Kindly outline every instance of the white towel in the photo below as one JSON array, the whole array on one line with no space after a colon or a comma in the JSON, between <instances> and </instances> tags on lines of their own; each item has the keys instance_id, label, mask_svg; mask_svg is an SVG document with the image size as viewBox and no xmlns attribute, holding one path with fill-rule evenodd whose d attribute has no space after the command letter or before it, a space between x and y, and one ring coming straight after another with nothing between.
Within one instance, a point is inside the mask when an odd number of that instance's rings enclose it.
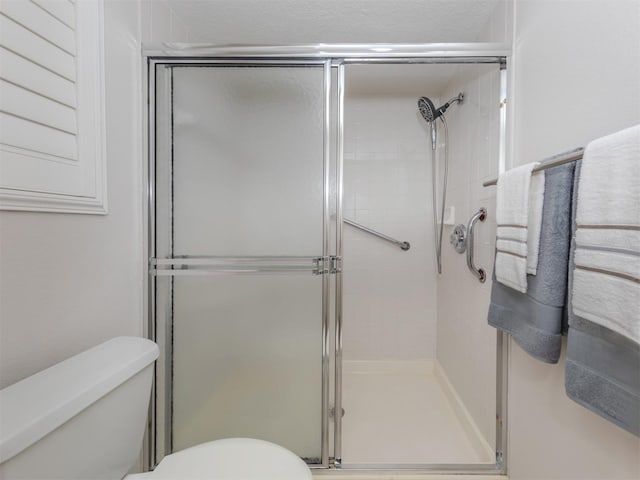
<instances>
[{"instance_id":1,"label":"white towel","mask_svg":"<svg viewBox=\"0 0 640 480\"><path fill-rule=\"evenodd\" d=\"M527 246L527 267L526 274L536 275L537 271L541 228L545 186L545 176L544 171L532 173L529 196L529 204Z\"/></svg>"},{"instance_id":2,"label":"white towel","mask_svg":"<svg viewBox=\"0 0 640 480\"><path fill-rule=\"evenodd\" d=\"M640 125L590 142L585 150L579 182L578 193L575 263L572 303L573 313L640 343Z\"/></svg>"},{"instance_id":3,"label":"white towel","mask_svg":"<svg viewBox=\"0 0 640 480\"><path fill-rule=\"evenodd\" d=\"M531 257L529 269L534 271L537 266L544 187L544 175L535 175L536 181L532 183L532 170L538 163L530 163L525 165L512 169L500 175L497 184L497 206L496 210L497 230L495 273L498 281L520 292L525 293L527 289L527 282L528 258ZM532 202L530 196L532 191L535 198Z\"/></svg>"}]
</instances>

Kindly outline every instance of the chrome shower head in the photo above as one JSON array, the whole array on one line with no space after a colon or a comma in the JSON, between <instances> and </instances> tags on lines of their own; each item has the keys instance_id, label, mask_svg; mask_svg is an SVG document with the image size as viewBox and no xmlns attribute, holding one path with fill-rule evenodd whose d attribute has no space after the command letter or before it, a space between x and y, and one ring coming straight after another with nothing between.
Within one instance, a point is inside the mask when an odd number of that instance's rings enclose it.
<instances>
[{"instance_id":1,"label":"chrome shower head","mask_svg":"<svg viewBox=\"0 0 640 480\"><path fill-rule=\"evenodd\" d=\"M421 97L418 101L418 107L421 114L424 119L429 123L430 123L441 114L437 114L436 108L431 100L427 97Z\"/></svg>"},{"instance_id":2,"label":"chrome shower head","mask_svg":"<svg viewBox=\"0 0 640 480\"><path fill-rule=\"evenodd\" d=\"M427 97L421 97L418 101L418 107L421 114L424 119L429 123L433 122L436 119L445 113L445 112L453 102L462 102L464 98L464 93L460 93L455 97L454 97L449 100L442 106L436 109L432 101Z\"/></svg>"},{"instance_id":3,"label":"chrome shower head","mask_svg":"<svg viewBox=\"0 0 640 480\"><path fill-rule=\"evenodd\" d=\"M433 103L428 97L421 97L418 101L418 106L420 113L425 120L431 127L431 141L432 149L435 150L437 141L437 130L436 125L434 120L441 114L437 112Z\"/></svg>"}]
</instances>

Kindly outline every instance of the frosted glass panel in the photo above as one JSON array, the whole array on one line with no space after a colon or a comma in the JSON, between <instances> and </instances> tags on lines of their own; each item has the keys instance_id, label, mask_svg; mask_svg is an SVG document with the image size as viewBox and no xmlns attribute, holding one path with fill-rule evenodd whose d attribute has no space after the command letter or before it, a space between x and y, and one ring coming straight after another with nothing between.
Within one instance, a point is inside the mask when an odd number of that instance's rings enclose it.
<instances>
[{"instance_id":1,"label":"frosted glass panel","mask_svg":"<svg viewBox=\"0 0 640 480\"><path fill-rule=\"evenodd\" d=\"M174 277L173 379L173 442L175 451L206 441L228 437L248 437L264 439L284 446L312 463L318 463L321 453L322 314L321 277L309 273L285 275Z\"/></svg>"},{"instance_id":2,"label":"frosted glass panel","mask_svg":"<svg viewBox=\"0 0 640 480\"><path fill-rule=\"evenodd\" d=\"M171 161L158 169L158 192L168 198L160 207L156 247L168 258L185 256L208 267L189 275L172 276L170 336L172 340L171 450L176 451L207 441L230 437L249 437L267 440L285 446L311 463L321 463L322 453L323 276L313 275L311 257L323 256L324 200L324 75L322 67L280 66L207 66L171 68ZM254 256L270 256L275 269L289 269L290 257L309 257L309 268L304 272L288 271L277 274L227 274ZM228 264L216 271L209 256L223 256Z\"/></svg>"},{"instance_id":3,"label":"frosted glass panel","mask_svg":"<svg viewBox=\"0 0 640 480\"><path fill-rule=\"evenodd\" d=\"M318 67L175 67L173 75L173 255L320 255L322 251L323 177L323 69Z\"/></svg>"}]
</instances>

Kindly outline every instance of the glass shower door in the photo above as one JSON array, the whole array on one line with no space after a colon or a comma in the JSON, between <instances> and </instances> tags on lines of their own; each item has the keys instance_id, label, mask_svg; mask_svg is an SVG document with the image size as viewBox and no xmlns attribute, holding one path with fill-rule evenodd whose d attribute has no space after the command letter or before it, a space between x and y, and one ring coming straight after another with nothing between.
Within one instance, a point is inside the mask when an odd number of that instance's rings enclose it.
<instances>
[{"instance_id":1,"label":"glass shower door","mask_svg":"<svg viewBox=\"0 0 640 480\"><path fill-rule=\"evenodd\" d=\"M156 332L167 352L159 372L159 414L162 418L164 453L180 450L206 441L230 437L251 437L275 442L297 453L310 464L326 463L327 346L325 340L328 324L327 233L328 226L325 149L325 70L323 64L162 66L156 77L157 126L155 186L155 286Z\"/></svg>"}]
</instances>

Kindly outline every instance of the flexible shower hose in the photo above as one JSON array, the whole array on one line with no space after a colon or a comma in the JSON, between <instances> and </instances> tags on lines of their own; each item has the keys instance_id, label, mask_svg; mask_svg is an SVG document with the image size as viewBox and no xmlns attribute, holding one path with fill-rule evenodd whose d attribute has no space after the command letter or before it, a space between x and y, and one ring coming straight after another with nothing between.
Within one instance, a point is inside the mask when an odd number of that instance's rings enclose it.
<instances>
[{"instance_id":1,"label":"flexible shower hose","mask_svg":"<svg viewBox=\"0 0 640 480\"><path fill-rule=\"evenodd\" d=\"M448 127L444 115L439 117L443 124L445 133L444 144L444 170L442 194L442 202L440 216L440 225L438 230L438 214L437 191L437 174L436 161L437 145L432 145L432 183L434 238L437 268L439 274L442 273L442 264L441 260L444 219L447 186L448 168Z\"/></svg>"}]
</instances>

